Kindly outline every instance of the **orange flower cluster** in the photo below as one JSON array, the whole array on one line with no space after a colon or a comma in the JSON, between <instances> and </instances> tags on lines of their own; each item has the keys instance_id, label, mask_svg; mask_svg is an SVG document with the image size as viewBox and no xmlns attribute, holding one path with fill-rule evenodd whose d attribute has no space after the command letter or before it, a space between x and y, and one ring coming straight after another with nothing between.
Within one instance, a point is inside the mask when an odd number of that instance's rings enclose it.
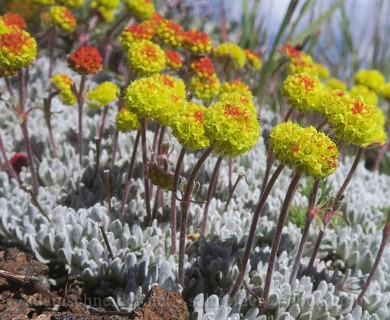
<instances>
[{"instance_id":1,"label":"orange flower cluster","mask_svg":"<svg viewBox=\"0 0 390 320\"><path fill-rule=\"evenodd\" d=\"M196 60L191 63L191 69L195 72L197 76L202 77L209 77L216 73L215 72L214 66L210 58L206 57L202 57L202 58Z\"/></svg>"},{"instance_id":2,"label":"orange flower cluster","mask_svg":"<svg viewBox=\"0 0 390 320\"><path fill-rule=\"evenodd\" d=\"M123 30L120 36L120 42L123 48L127 50L131 44L136 41L145 40L152 40L152 39L156 32L156 22L152 20L146 20L141 23L132 25L128 27Z\"/></svg>"},{"instance_id":3,"label":"orange flower cluster","mask_svg":"<svg viewBox=\"0 0 390 320\"><path fill-rule=\"evenodd\" d=\"M157 30L157 35L161 41L165 44L172 45L170 46L177 47L181 47L183 43L185 33L181 27L180 24L176 23L172 20L163 19L158 23Z\"/></svg>"},{"instance_id":4,"label":"orange flower cluster","mask_svg":"<svg viewBox=\"0 0 390 320\"><path fill-rule=\"evenodd\" d=\"M191 51L192 52L198 54L202 54L210 52L212 47L211 43L211 39L209 35L207 33L200 31L196 29L190 29L189 31L185 32L183 43L184 47Z\"/></svg>"},{"instance_id":5,"label":"orange flower cluster","mask_svg":"<svg viewBox=\"0 0 390 320\"><path fill-rule=\"evenodd\" d=\"M10 12L6 12L1 18L6 26L12 27L16 27L21 30L26 30L27 26L25 20L19 15L15 13Z\"/></svg>"},{"instance_id":6,"label":"orange flower cluster","mask_svg":"<svg viewBox=\"0 0 390 320\"><path fill-rule=\"evenodd\" d=\"M102 66L102 58L99 52L95 47L91 46L84 46L77 49L77 50L68 56L68 62L69 66L78 73L82 75L89 74L96 74L101 70Z\"/></svg>"},{"instance_id":7,"label":"orange flower cluster","mask_svg":"<svg viewBox=\"0 0 390 320\"><path fill-rule=\"evenodd\" d=\"M166 63L170 68L174 69L178 69L182 67L182 58L180 54L178 52L170 50L164 50L164 51L166 55Z\"/></svg>"}]
</instances>

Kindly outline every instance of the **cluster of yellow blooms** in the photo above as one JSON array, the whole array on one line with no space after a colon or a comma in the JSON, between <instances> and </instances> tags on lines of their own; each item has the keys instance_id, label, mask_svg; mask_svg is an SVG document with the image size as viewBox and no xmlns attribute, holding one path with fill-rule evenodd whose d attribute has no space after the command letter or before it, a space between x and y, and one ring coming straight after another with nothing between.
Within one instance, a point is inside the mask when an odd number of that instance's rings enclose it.
<instances>
[{"instance_id":1,"label":"cluster of yellow blooms","mask_svg":"<svg viewBox=\"0 0 390 320\"><path fill-rule=\"evenodd\" d=\"M113 18L115 9L119 7L120 3L120 0L94 0L90 3L90 7L96 9L101 15L103 17L105 21L110 22Z\"/></svg>"},{"instance_id":2,"label":"cluster of yellow blooms","mask_svg":"<svg viewBox=\"0 0 390 320\"><path fill-rule=\"evenodd\" d=\"M89 107L93 108L97 108L103 106L105 106L112 101L116 99L117 99L119 93L119 89L117 85L115 83L106 81L100 84L88 92L87 97L87 102Z\"/></svg>"},{"instance_id":3,"label":"cluster of yellow blooms","mask_svg":"<svg viewBox=\"0 0 390 320\"><path fill-rule=\"evenodd\" d=\"M50 8L50 17L53 23L57 26L62 30L66 32L70 32L74 31L76 26L77 22L74 16L70 10L67 7L63 6L54 6Z\"/></svg>"},{"instance_id":4,"label":"cluster of yellow blooms","mask_svg":"<svg viewBox=\"0 0 390 320\"><path fill-rule=\"evenodd\" d=\"M62 102L66 105L72 105L76 103L77 99L71 88L71 87L74 83L73 79L72 79L68 76L64 74L57 74L50 78L51 83L60 91L59 96Z\"/></svg>"}]
</instances>

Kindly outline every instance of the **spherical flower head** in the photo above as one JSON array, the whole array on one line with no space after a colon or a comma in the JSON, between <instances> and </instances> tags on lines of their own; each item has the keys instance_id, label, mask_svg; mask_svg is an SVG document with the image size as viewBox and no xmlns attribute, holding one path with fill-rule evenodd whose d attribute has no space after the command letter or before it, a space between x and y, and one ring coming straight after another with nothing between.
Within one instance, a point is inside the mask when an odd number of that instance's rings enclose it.
<instances>
[{"instance_id":1,"label":"spherical flower head","mask_svg":"<svg viewBox=\"0 0 390 320\"><path fill-rule=\"evenodd\" d=\"M135 24L128 27L123 30L119 38L121 46L126 50L128 50L128 49L133 42L143 40L151 40L153 37L156 31L155 26L152 25L154 24L146 23L144 23L149 21L150 20L147 20L140 24Z\"/></svg>"},{"instance_id":2,"label":"spherical flower head","mask_svg":"<svg viewBox=\"0 0 390 320\"><path fill-rule=\"evenodd\" d=\"M70 32L74 31L77 23L75 18L73 14L67 7L63 6L52 6L50 10L50 15L52 20L54 24L60 28L62 30L66 32Z\"/></svg>"},{"instance_id":3,"label":"spherical flower head","mask_svg":"<svg viewBox=\"0 0 390 320\"><path fill-rule=\"evenodd\" d=\"M260 70L262 62L260 56L254 52L255 51L249 49L245 49L244 51L246 55L247 61L248 64L257 71Z\"/></svg>"},{"instance_id":4,"label":"spherical flower head","mask_svg":"<svg viewBox=\"0 0 390 320\"><path fill-rule=\"evenodd\" d=\"M59 96L61 101L66 105L70 105L69 106L73 105L77 102L77 98L75 94L73 92L71 88L71 87L74 83L73 79L72 79L68 76L64 74L57 74L52 77L51 78L50 80L53 85L60 90Z\"/></svg>"},{"instance_id":5,"label":"spherical flower head","mask_svg":"<svg viewBox=\"0 0 390 320\"><path fill-rule=\"evenodd\" d=\"M189 50L190 51L197 54L203 54L208 53L212 50L211 40L210 36L206 33L196 29L190 29L190 30L184 33L183 46Z\"/></svg>"},{"instance_id":6,"label":"spherical flower head","mask_svg":"<svg viewBox=\"0 0 390 320\"><path fill-rule=\"evenodd\" d=\"M301 60L306 58L307 54L304 52L300 50L299 50L295 47L288 44L285 44L279 48L280 52L285 55L287 59L292 60Z\"/></svg>"},{"instance_id":7,"label":"spherical flower head","mask_svg":"<svg viewBox=\"0 0 390 320\"><path fill-rule=\"evenodd\" d=\"M345 91L347 90L347 86L346 83L336 78L332 78L334 77L330 78L329 78L327 82L325 83L325 87L330 89L331 91L335 89L339 89L340 90Z\"/></svg>"},{"instance_id":8,"label":"spherical flower head","mask_svg":"<svg viewBox=\"0 0 390 320\"><path fill-rule=\"evenodd\" d=\"M248 110L256 114L256 108L252 97L247 96L237 92L224 92L226 93L221 93L218 98L218 101L223 101L221 102L229 103L235 105L237 104L245 106Z\"/></svg>"},{"instance_id":9,"label":"spherical flower head","mask_svg":"<svg viewBox=\"0 0 390 320\"><path fill-rule=\"evenodd\" d=\"M155 12L155 8L151 0L126 0L125 3L129 11L133 14L139 19L142 20L150 19L152 17Z\"/></svg>"},{"instance_id":10,"label":"spherical flower head","mask_svg":"<svg viewBox=\"0 0 390 320\"><path fill-rule=\"evenodd\" d=\"M338 150L334 142L328 136L321 132L319 132L313 127L302 128L298 124L288 121L279 124L273 128L270 135L271 139L271 149L277 159L282 163L290 167L298 173L314 177L318 179L327 177L336 170L338 163Z\"/></svg>"},{"instance_id":11,"label":"spherical flower head","mask_svg":"<svg viewBox=\"0 0 390 320\"><path fill-rule=\"evenodd\" d=\"M55 1L53 0L33 0L33 3L43 6L48 6L53 5Z\"/></svg>"},{"instance_id":12,"label":"spherical flower head","mask_svg":"<svg viewBox=\"0 0 390 320\"><path fill-rule=\"evenodd\" d=\"M120 0L93 0L90 5L92 8L99 7L103 7L107 9L116 9L120 4Z\"/></svg>"},{"instance_id":13,"label":"spherical flower head","mask_svg":"<svg viewBox=\"0 0 390 320\"><path fill-rule=\"evenodd\" d=\"M213 76L207 77L200 77L196 76L191 78L190 84L190 88L192 92L193 92L195 97L204 101L208 101L215 97L219 94L221 85L219 80L216 74L211 75Z\"/></svg>"},{"instance_id":14,"label":"spherical flower head","mask_svg":"<svg viewBox=\"0 0 390 320\"><path fill-rule=\"evenodd\" d=\"M180 69L182 66L183 65L181 56L178 52L170 50L164 50L166 57L166 64L172 69Z\"/></svg>"},{"instance_id":15,"label":"spherical flower head","mask_svg":"<svg viewBox=\"0 0 390 320\"><path fill-rule=\"evenodd\" d=\"M195 72L198 77L209 77L214 75L215 71L214 66L210 58L207 57L203 57L193 61L190 66L193 71Z\"/></svg>"},{"instance_id":16,"label":"spherical flower head","mask_svg":"<svg viewBox=\"0 0 390 320\"><path fill-rule=\"evenodd\" d=\"M78 49L68 56L68 61L69 67L76 71L78 73L82 75L90 74L94 74L98 73L101 69L103 60L99 52L95 47L91 46L83 46L78 48Z\"/></svg>"},{"instance_id":17,"label":"spherical flower head","mask_svg":"<svg viewBox=\"0 0 390 320\"><path fill-rule=\"evenodd\" d=\"M168 90L176 95L182 99L186 99L186 87L184 82L182 79L178 78L165 74L158 74L151 77L156 83L160 84L167 90Z\"/></svg>"},{"instance_id":18,"label":"spherical flower head","mask_svg":"<svg viewBox=\"0 0 390 320\"><path fill-rule=\"evenodd\" d=\"M294 60L291 61L287 68L287 74L291 74L304 73L309 74L314 76L318 76L318 69L310 56L308 56L308 59Z\"/></svg>"},{"instance_id":19,"label":"spherical flower head","mask_svg":"<svg viewBox=\"0 0 390 320\"><path fill-rule=\"evenodd\" d=\"M323 91L323 87L319 79L315 76L305 73L300 74L293 74L288 76L285 80L282 85L281 92L286 98L288 104L292 107L297 109L301 111L314 110L318 111L319 107L318 103L320 98Z\"/></svg>"},{"instance_id":20,"label":"spherical flower head","mask_svg":"<svg viewBox=\"0 0 390 320\"><path fill-rule=\"evenodd\" d=\"M318 77L321 79L325 79L329 78L330 74L330 72L328 68L322 64L320 63L314 63L314 66L317 72Z\"/></svg>"},{"instance_id":21,"label":"spherical flower head","mask_svg":"<svg viewBox=\"0 0 390 320\"><path fill-rule=\"evenodd\" d=\"M141 78L134 81L127 87L125 94L125 105L128 110L134 113L141 118L154 118L165 108L166 102L169 98L167 89L161 82L157 81L155 77L148 77L146 78Z\"/></svg>"},{"instance_id":22,"label":"spherical flower head","mask_svg":"<svg viewBox=\"0 0 390 320\"><path fill-rule=\"evenodd\" d=\"M121 132L125 132L135 130L139 128L139 122L137 117L135 113L133 113L128 110L124 108L121 108L118 112L115 117L115 123L117 130Z\"/></svg>"},{"instance_id":23,"label":"spherical flower head","mask_svg":"<svg viewBox=\"0 0 390 320\"><path fill-rule=\"evenodd\" d=\"M9 12L7 12L1 17L4 22L7 26L14 27L15 27L21 30L26 30L27 26L25 20L19 15L15 13Z\"/></svg>"},{"instance_id":24,"label":"spherical flower head","mask_svg":"<svg viewBox=\"0 0 390 320\"><path fill-rule=\"evenodd\" d=\"M157 35L160 40L165 44L167 44L177 48L182 46L184 38L184 32L180 25L181 24L176 23L172 20L171 20L163 19L165 20L160 21L157 26Z\"/></svg>"},{"instance_id":25,"label":"spherical flower head","mask_svg":"<svg viewBox=\"0 0 390 320\"><path fill-rule=\"evenodd\" d=\"M231 93L235 92L248 97L248 98L252 99L253 97L252 93L248 85L239 80L233 80L233 81L222 83L221 89L220 93Z\"/></svg>"},{"instance_id":26,"label":"spherical flower head","mask_svg":"<svg viewBox=\"0 0 390 320\"><path fill-rule=\"evenodd\" d=\"M128 54L127 59L131 69L135 71L138 75L143 76L147 76L155 74L161 72L165 68L166 60L165 54L161 47L148 40L140 40L142 41L133 42L130 46L128 50Z\"/></svg>"},{"instance_id":27,"label":"spherical flower head","mask_svg":"<svg viewBox=\"0 0 390 320\"><path fill-rule=\"evenodd\" d=\"M208 147L210 143L209 139L205 136L204 121L204 116L207 110L207 108L197 103L191 102L186 102L182 107L178 109L173 121L172 128L173 129L172 133L183 147L193 150L200 149Z\"/></svg>"},{"instance_id":28,"label":"spherical flower head","mask_svg":"<svg viewBox=\"0 0 390 320\"><path fill-rule=\"evenodd\" d=\"M0 16L0 34L8 33L12 32L15 28L11 27L7 25L6 24L2 18Z\"/></svg>"},{"instance_id":29,"label":"spherical flower head","mask_svg":"<svg viewBox=\"0 0 390 320\"><path fill-rule=\"evenodd\" d=\"M363 100L369 104L376 105L378 104L378 98L377 94L365 86L361 85L354 85L349 91L349 95L356 98L360 96L364 99Z\"/></svg>"},{"instance_id":30,"label":"spherical flower head","mask_svg":"<svg viewBox=\"0 0 390 320\"><path fill-rule=\"evenodd\" d=\"M204 117L204 121L205 135L209 138L210 142L214 147L214 151L220 156L224 156L235 157L243 154L248 151L257 143L260 132L260 126L256 114L245 105L241 104L233 104L223 101L217 101L209 106Z\"/></svg>"},{"instance_id":31,"label":"spherical flower head","mask_svg":"<svg viewBox=\"0 0 390 320\"><path fill-rule=\"evenodd\" d=\"M84 4L84 0L56 0L57 3L61 5L65 6L69 8L75 8L80 7Z\"/></svg>"},{"instance_id":32,"label":"spherical flower head","mask_svg":"<svg viewBox=\"0 0 390 320\"><path fill-rule=\"evenodd\" d=\"M166 171L164 167L158 165L158 164L153 162L149 162L148 165L148 177L152 183L160 188L160 189L165 190L171 190L173 189L174 181L174 173L171 171L167 170Z\"/></svg>"},{"instance_id":33,"label":"spherical flower head","mask_svg":"<svg viewBox=\"0 0 390 320\"><path fill-rule=\"evenodd\" d=\"M385 83L382 87L381 93L382 97L386 100L390 100L390 83Z\"/></svg>"},{"instance_id":34,"label":"spherical flower head","mask_svg":"<svg viewBox=\"0 0 390 320\"><path fill-rule=\"evenodd\" d=\"M112 101L116 99L117 99L119 93L119 89L117 85L114 83L106 81L100 84L90 91L88 92L87 97L87 102L89 106L89 107L94 108L99 108L97 107L105 106Z\"/></svg>"},{"instance_id":35,"label":"spherical flower head","mask_svg":"<svg viewBox=\"0 0 390 320\"><path fill-rule=\"evenodd\" d=\"M385 123L383 112L376 106L366 103L360 98L353 98L348 96L339 99L337 104L328 109L327 118L331 124L336 137L345 139L344 140L348 143L354 144L363 147L374 144L383 145L386 140L386 134L384 130L384 121Z\"/></svg>"},{"instance_id":36,"label":"spherical flower head","mask_svg":"<svg viewBox=\"0 0 390 320\"><path fill-rule=\"evenodd\" d=\"M385 83L385 77L377 70L359 70L355 75L354 80L356 85L363 85L370 89L371 90L380 93L382 90L382 88Z\"/></svg>"},{"instance_id":37,"label":"spherical flower head","mask_svg":"<svg viewBox=\"0 0 390 320\"><path fill-rule=\"evenodd\" d=\"M1 34L0 37L0 69L4 72L11 72L11 73L24 67L28 67L32 62L35 58L37 54L37 45L35 39L31 37L29 33L25 31L21 30L17 30L9 33Z\"/></svg>"},{"instance_id":38,"label":"spherical flower head","mask_svg":"<svg viewBox=\"0 0 390 320\"><path fill-rule=\"evenodd\" d=\"M228 59L233 62L235 67L240 69L243 68L247 60L245 51L239 46L237 44L231 43L224 43L217 46L213 49L213 54L214 56L223 60Z\"/></svg>"}]
</instances>

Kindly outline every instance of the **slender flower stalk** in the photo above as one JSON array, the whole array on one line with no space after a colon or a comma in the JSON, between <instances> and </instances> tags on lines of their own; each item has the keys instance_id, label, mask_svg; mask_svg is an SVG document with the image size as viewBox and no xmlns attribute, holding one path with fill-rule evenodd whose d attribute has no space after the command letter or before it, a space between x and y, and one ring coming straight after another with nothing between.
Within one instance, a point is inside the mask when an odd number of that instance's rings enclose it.
<instances>
[{"instance_id":1,"label":"slender flower stalk","mask_svg":"<svg viewBox=\"0 0 390 320\"><path fill-rule=\"evenodd\" d=\"M239 183L244 176L245 178L245 174L241 172L238 175L236 180L232 188L232 190L229 194L228 198L225 205L224 212L228 211L227 210L234 193L237 188L239 184Z\"/></svg>"},{"instance_id":2,"label":"slender flower stalk","mask_svg":"<svg viewBox=\"0 0 390 320\"><path fill-rule=\"evenodd\" d=\"M196 176L202 165L215 147L211 146L206 149L198 160L193 169L187 182L187 185L183 197L181 201L181 223L180 230L179 253L179 284L183 286L184 284L184 264L185 248L185 244L187 228L187 219L190 202L194 184Z\"/></svg>"},{"instance_id":3,"label":"slender flower stalk","mask_svg":"<svg viewBox=\"0 0 390 320\"><path fill-rule=\"evenodd\" d=\"M0 132L0 151L1 153L7 169L10 175L21 184L21 181L18 175L10 163L5 150L1 134Z\"/></svg>"},{"instance_id":4,"label":"slender flower stalk","mask_svg":"<svg viewBox=\"0 0 390 320\"><path fill-rule=\"evenodd\" d=\"M79 162L81 166L82 164L83 152L83 112L84 96L85 86L86 76L82 74L79 88L76 93L77 98L78 110L78 144Z\"/></svg>"},{"instance_id":5,"label":"slender flower stalk","mask_svg":"<svg viewBox=\"0 0 390 320\"><path fill-rule=\"evenodd\" d=\"M201 236L204 236L206 228L208 215L210 201L215 192L216 184L218 179L219 171L220 166L223 158L222 156L219 156L216 162L211 178L209 185L204 211L203 216L201 232Z\"/></svg>"},{"instance_id":6,"label":"slender flower stalk","mask_svg":"<svg viewBox=\"0 0 390 320\"><path fill-rule=\"evenodd\" d=\"M390 236L390 212L388 212L387 220L385 225L383 229L383 234L381 244L379 249L375 260L368 277L358 297L354 303L353 308L358 304L360 304L363 302L363 298L375 275L379 265L385 249L387 243Z\"/></svg>"},{"instance_id":7,"label":"slender flower stalk","mask_svg":"<svg viewBox=\"0 0 390 320\"><path fill-rule=\"evenodd\" d=\"M57 147L54 137L54 136L51 124L51 118L52 114L51 109L51 102L53 97L59 94L60 90L55 90L57 91L52 91L50 92L48 97L44 99L44 116L47 128L48 128L50 144L51 144L53 155L54 158L58 158Z\"/></svg>"},{"instance_id":8,"label":"slender flower stalk","mask_svg":"<svg viewBox=\"0 0 390 320\"><path fill-rule=\"evenodd\" d=\"M4 80L5 80L6 87L11 97L13 97L14 96L14 92L12 86L10 82L10 80L8 76L4 76Z\"/></svg>"},{"instance_id":9,"label":"slender flower stalk","mask_svg":"<svg viewBox=\"0 0 390 320\"><path fill-rule=\"evenodd\" d=\"M176 202L176 194L178 186L180 174L181 169L183 160L186 152L186 148L182 147L177 161L174 176L172 193L171 204L171 218L170 222L171 226L171 237L172 241L171 248L171 253L174 254L176 253L176 229L177 219L176 215L177 211Z\"/></svg>"},{"instance_id":10,"label":"slender flower stalk","mask_svg":"<svg viewBox=\"0 0 390 320\"><path fill-rule=\"evenodd\" d=\"M241 287L243 281L244 275L249 259L254 239L258 221L262 210L271 191L275 183L285 166L282 164L280 164L275 171L271 177L267 185L262 193L260 198L254 210L252 221L247 241L243 258L242 257L241 264L239 274L237 278L233 289L230 294L232 298L236 295L238 291Z\"/></svg>"},{"instance_id":11,"label":"slender flower stalk","mask_svg":"<svg viewBox=\"0 0 390 320\"><path fill-rule=\"evenodd\" d=\"M323 228L319 233L314 248L313 252L306 271L306 276L311 274L315 259L319 250L320 245L324 236L326 229L330 222L333 216L340 206L345 191L352 177L356 170L360 160L363 153L364 147L359 147L355 156L355 159L342 186L341 186L334 199L330 211L324 214L322 218Z\"/></svg>"},{"instance_id":12,"label":"slender flower stalk","mask_svg":"<svg viewBox=\"0 0 390 320\"><path fill-rule=\"evenodd\" d=\"M108 106L106 105L103 110L101 124L100 123L99 136L99 137L100 142L102 138L104 133L104 129L106 121L108 110Z\"/></svg>"},{"instance_id":13,"label":"slender flower stalk","mask_svg":"<svg viewBox=\"0 0 390 320\"><path fill-rule=\"evenodd\" d=\"M139 119L141 128L141 132L142 152L143 172L144 178L145 196L146 214L146 224L149 225L152 221L151 211L150 204L150 198L149 183L148 178L147 149L146 142L147 144L146 137L146 124L145 117L144 119L143 117Z\"/></svg>"},{"instance_id":14,"label":"slender flower stalk","mask_svg":"<svg viewBox=\"0 0 390 320\"><path fill-rule=\"evenodd\" d=\"M314 217L315 212L313 212L316 201L316 198L319 186L320 181L318 178L314 183L309 199L306 215L306 220L299 246L297 254L294 263L289 282L291 287L293 283L294 283L300 262L302 257L303 251L306 241L311 223Z\"/></svg>"},{"instance_id":15,"label":"slender flower stalk","mask_svg":"<svg viewBox=\"0 0 390 320\"><path fill-rule=\"evenodd\" d=\"M28 111L25 110L25 89L23 73L23 69L20 69L18 73L19 97L19 113L22 118L22 124L21 122L22 131L25 143L27 158L28 165L30 170L32 181L32 189L35 195L38 192L39 184L38 178L35 169L33 158L33 152L29 135L28 130Z\"/></svg>"},{"instance_id":16,"label":"slender flower stalk","mask_svg":"<svg viewBox=\"0 0 390 320\"><path fill-rule=\"evenodd\" d=\"M272 278L277 255L279 248L283 228L288 215L291 203L301 176L300 174L296 174L292 179L284 200L282 208L278 221L272 245L270 257L268 265L267 272L264 289L263 297L263 308L266 307L271 285Z\"/></svg>"},{"instance_id":17,"label":"slender flower stalk","mask_svg":"<svg viewBox=\"0 0 390 320\"><path fill-rule=\"evenodd\" d=\"M140 130L137 130L137 132L134 144L131 158L129 168L127 173L127 177L125 185L121 202L120 212L120 216L124 214L124 209L127 202L130 189L130 187L131 179L135 161L137 151L140 138Z\"/></svg>"}]
</instances>

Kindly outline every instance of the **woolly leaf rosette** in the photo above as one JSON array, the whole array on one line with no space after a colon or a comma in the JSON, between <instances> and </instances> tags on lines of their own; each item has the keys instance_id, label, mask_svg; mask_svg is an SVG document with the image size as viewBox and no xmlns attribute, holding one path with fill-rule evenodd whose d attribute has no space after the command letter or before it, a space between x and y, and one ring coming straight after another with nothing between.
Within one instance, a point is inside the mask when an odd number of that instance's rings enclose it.
<instances>
[{"instance_id":1,"label":"woolly leaf rosette","mask_svg":"<svg viewBox=\"0 0 390 320\"><path fill-rule=\"evenodd\" d=\"M56 2L60 4L69 8L75 8L80 7L84 4L84 0L56 0Z\"/></svg>"},{"instance_id":2,"label":"woolly leaf rosette","mask_svg":"<svg viewBox=\"0 0 390 320\"><path fill-rule=\"evenodd\" d=\"M129 46L127 58L129 65L135 72L141 76L149 76L161 72L165 68L166 60L165 54L161 47L148 40L143 40L134 42Z\"/></svg>"},{"instance_id":3,"label":"woolly leaf rosette","mask_svg":"<svg viewBox=\"0 0 390 320\"><path fill-rule=\"evenodd\" d=\"M139 123L137 115L124 108L121 108L118 112L115 117L115 125L118 131L123 132L125 132L135 130L139 128Z\"/></svg>"},{"instance_id":4,"label":"woolly leaf rosette","mask_svg":"<svg viewBox=\"0 0 390 320\"><path fill-rule=\"evenodd\" d=\"M72 79L68 76L64 74L57 74L52 77L51 78L50 80L53 85L60 90L59 96L61 101L66 105L72 105L76 103L77 99L71 88L71 87L74 83L73 79Z\"/></svg>"},{"instance_id":5,"label":"woolly leaf rosette","mask_svg":"<svg viewBox=\"0 0 390 320\"><path fill-rule=\"evenodd\" d=\"M209 106L204 117L205 136L209 138L210 142L214 147L214 152L220 156L224 156L235 157L243 154L250 150L257 142L260 134L260 126L255 112L244 104L234 103L234 104L227 101L217 101Z\"/></svg>"},{"instance_id":6,"label":"woolly leaf rosette","mask_svg":"<svg viewBox=\"0 0 390 320\"><path fill-rule=\"evenodd\" d=\"M277 159L282 163L290 167L298 173L314 177L318 179L327 177L336 170L338 163L338 150L336 145L328 136L321 132L319 132L312 126L304 128L295 123L290 121L283 122L274 127L270 133L271 149Z\"/></svg>"},{"instance_id":7,"label":"woolly leaf rosette","mask_svg":"<svg viewBox=\"0 0 390 320\"><path fill-rule=\"evenodd\" d=\"M233 81L222 83L221 90L221 94L224 93L238 93L242 95L246 96L250 99L254 98L253 97L252 93L248 85L247 85L241 81L237 80L233 80Z\"/></svg>"},{"instance_id":8,"label":"woolly leaf rosette","mask_svg":"<svg viewBox=\"0 0 390 320\"><path fill-rule=\"evenodd\" d=\"M208 53L211 51L212 47L211 40L210 36L206 33L196 29L190 29L189 31L185 32L183 42L183 46L189 50L190 51L197 54L203 54Z\"/></svg>"},{"instance_id":9,"label":"woolly leaf rosette","mask_svg":"<svg viewBox=\"0 0 390 320\"><path fill-rule=\"evenodd\" d=\"M229 59L234 63L235 67L239 68L239 69L243 68L247 60L245 51L239 46L237 44L231 43L224 43L217 46L213 49L213 54L216 58L225 59Z\"/></svg>"},{"instance_id":10,"label":"woolly leaf rosette","mask_svg":"<svg viewBox=\"0 0 390 320\"><path fill-rule=\"evenodd\" d=\"M90 46L82 46L77 49L73 53L68 56L68 66L78 73L82 75L91 74L96 74L101 70L102 66L102 58L99 52L96 47Z\"/></svg>"},{"instance_id":11,"label":"woolly leaf rosette","mask_svg":"<svg viewBox=\"0 0 390 320\"><path fill-rule=\"evenodd\" d=\"M212 76L216 73L215 72L214 66L210 58L206 57L201 58L193 61L190 65L191 68L195 73L198 77L204 77L204 78Z\"/></svg>"},{"instance_id":12,"label":"woolly leaf rosette","mask_svg":"<svg viewBox=\"0 0 390 320\"><path fill-rule=\"evenodd\" d=\"M364 101L368 103L373 105L377 105L378 103L378 97L376 93L365 86L361 85L356 85L351 88L350 87L349 94L350 96L355 98L362 97Z\"/></svg>"},{"instance_id":13,"label":"woolly leaf rosette","mask_svg":"<svg viewBox=\"0 0 390 320\"><path fill-rule=\"evenodd\" d=\"M51 19L55 25L59 27L62 30L66 32L70 32L74 31L75 28L77 23L75 18L71 11L66 7L64 6L54 6L50 8L50 13Z\"/></svg>"},{"instance_id":14,"label":"woolly leaf rosette","mask_svg":"<svg viewBox=\"0 0 390 320\"><path fill-rule=\"evenodd\" d=\"M356 85L363 85L372 90L379 93L382 91L382 88L385 83L385 77L377 70L359 70L355 75L354 80Z\"/></svg>"},{"instance_id":15,"label":"woolly leaf rosette","mask_svg":"<svg viewBox=\"0 0 390 320\"><path fill-rule=\"evenodd\" d=\"M190 89L194 94L195 97L204 101L208 101L215 97L219 94L221 85L219 80L216 74L211 75L213 76L206 77L202 77L196 76L191 78L190 85Z\"/></svg>"},{"instance_id":16,"label":"woolly leaf rosette","mask_svg":"<svg viewBox=\"0 0 390 320\"><path fill-rule=\"evenodd\" d=\"M181 108L177 110L172 126L172 133L176 138L181 145L188 149L196 150L208 147L210 143L209 139L205 136L204 121L204 116L207 110L207 108L197 103L191 102L187 102Z\"/></svg>"},{"instance_id":17,"label":"woolly leaf rosette","mask_svg":"<svg viewBox=\"0 0 390 320\"><path fill-rule=\"evenodd\" d=\"M158 23L157 27L157 31L156 33L159 39L165 44L171 45L173 47L177 48L182 46L184 38L184 31L181 27L180 24L176 23L172 20L163 19L163 20Z\"/></svg>"},{"instance_id":18,"label":"woolly leaf rosette","mask_svg":"<svg viewBox=\"0 0 390 320\"><path fill-rule=\"evenodd\" d=\"M121 46L126 50L127 50L133 42L143 40L152 40L152 39L156 32L156 27L154 23L149 20L145 20L140 24L135 24L128 27L123 30L119 38Z\"/></svg>"},{"instance_id":19,"label":"woolly leaf rosette","mask_svg":"<svg viewBox=\"0 0 390 320\"><path fill-rule=\"evenodd\" d=\"M100 84L88 92L87 96L87 100L88 106L92 108L96 108L107 105L107 104L116 99L117 99L119 93L119 89L117 85L115 83L109 82L108 81Z\"/></svg>"},{"instance_id":20,"label":"woolly leaf rosette","mask_svg":"<svg viewBox=\"0 0 390 320\"><path fill-rule=\"evenodd\" d=\"M0 74L6 75L13 74L20 69L24 67L28 67L32 62L35 58L37 54L37 45L35 40L28 32L21 30L17 30L9 33L1 34L0 37Z\"/></svg>"},{"instance_id":21,"label":"woolly leaf rosette","mask_svg":"<svg viewBox=\"0 0 390 320\"><path fill-rule=\"evenodd\" d=\"M178 52L170 50L164 50L166 57L166 65L170 67L172 69L179 69L181 68L183 64L181 55Z\"/></svg>"},{"instance_id":22,"label":"woolly leaf rosette","mask_svg":"<svg viewBox=\"0 0 390 320\"><path fill-rule=\"evenodd\" d=\"M251 67L258 71L259 70L260 70L262 62L260 56L257 54L252 50L248 49L244 49L245 55L246 53L247 62Z\"/></svg>"},{"instance_id":23,"label":"woolly leaf rosette","mask_svg":"<svg viewBox=\"0 0 390 320\"><path fill-rule=\"evenodd\" d=\"M135 15L138 19L143 20L150 19L153 15L155 12L155 8L151 0L126 0L125 3L126 6L131 13Z\"/></svg>"},{"instance_id":24,"label":"woolly leaf rosette","mask_svg":"<svg viewBox=\"0 0 390 320\"><path fill-rule=\"evenodd\" d=\"M319 100L323 92L323 86L318 77L306 73L293 74L288 76L283 83L281 88L281 92L286 98L288 104L293 108L303 111L314 110L319 111Z\"/></svg>"},{"instance_id":25,"label":"woolly leaf rosette","mask_svg":"<svg viewBox=\"0 0 390 320\"><path fill-rule=\"evenodd\" d=\"M365 102L360 98L352 98L348 95L344 95L338 99L329 99L329 106L327 108L327 117L337 138L343 138L348 143L363 147L374 144L383 145L386 141L386 134L384 130L384 125L385 121L383 113L378 107ZM334 101L330 104L332 100Z\"/></svg>"}]
</instances>

